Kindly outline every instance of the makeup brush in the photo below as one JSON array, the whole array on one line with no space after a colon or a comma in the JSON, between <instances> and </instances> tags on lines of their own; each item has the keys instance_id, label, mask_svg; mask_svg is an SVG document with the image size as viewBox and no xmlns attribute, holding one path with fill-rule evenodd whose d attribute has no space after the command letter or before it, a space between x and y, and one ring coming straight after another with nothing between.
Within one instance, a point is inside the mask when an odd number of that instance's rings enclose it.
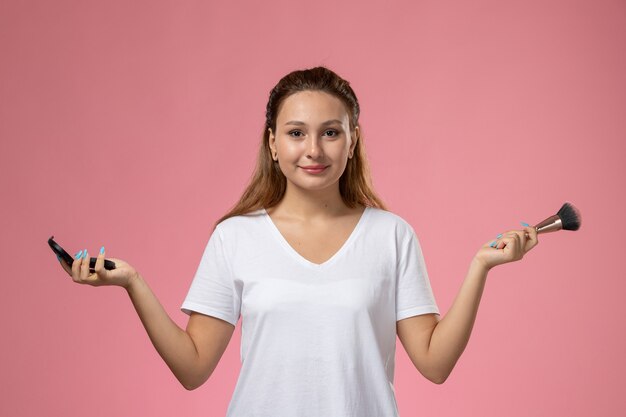
<instances>
[{"instance_id":1,"label":"makeup brush","mask_svg":"<svg viewBox=\"0 0 626 417\"><path fill-rule=\"evenodd\" d=\"M565 202L559 210L556 215L551 216L534 226L538 234L550 232L555 232L561 230L561 229L575 231L579 229L581 222L581 216L579 210L569 202Z\"/></svg>"}]
</instances>

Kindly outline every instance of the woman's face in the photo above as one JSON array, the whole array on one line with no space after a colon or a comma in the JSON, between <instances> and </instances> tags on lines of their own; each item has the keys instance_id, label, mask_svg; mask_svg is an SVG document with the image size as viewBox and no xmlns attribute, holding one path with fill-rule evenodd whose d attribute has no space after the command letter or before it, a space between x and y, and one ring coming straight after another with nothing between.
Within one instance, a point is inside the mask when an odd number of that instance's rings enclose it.
<instances>
[{"instance_id":1,"label":"woman's face","mask_svg":"<svg viewBox=\"0 0 626 417\"><path fill-rule=\"evenodd\" d=\"M276 132L270 131L269 143L275 160L277 159L281 170L287 178L288 185L308 190L321 190L337 184L346 167L347 161L352 155L358 139L359 132L357 126L352 136L349 127L349 116L342 101L331 94L319 91L303 91L291 95L282 102L276 121Z\"/></svg>"}]
</instances>

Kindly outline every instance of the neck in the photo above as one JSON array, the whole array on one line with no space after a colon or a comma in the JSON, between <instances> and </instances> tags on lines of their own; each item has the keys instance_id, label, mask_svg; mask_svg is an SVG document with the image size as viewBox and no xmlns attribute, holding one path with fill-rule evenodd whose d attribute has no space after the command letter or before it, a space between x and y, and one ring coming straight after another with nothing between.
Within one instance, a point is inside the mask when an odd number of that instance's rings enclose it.
<instances>
[{"instance_id":1,"label":"neck","mask_svg":"<svg viewBox=\"0 0 626 417\"><path fill-rule=\"evenodd\" d=\"M293 217L301 219L321 218L343 214L349 209L344 203L339 191L338 183L332 188L321 190L305 190L299 188L288 182L285 194L274 210L284 213L289 213L289 217Z\"/></svg>"}]
</instances>

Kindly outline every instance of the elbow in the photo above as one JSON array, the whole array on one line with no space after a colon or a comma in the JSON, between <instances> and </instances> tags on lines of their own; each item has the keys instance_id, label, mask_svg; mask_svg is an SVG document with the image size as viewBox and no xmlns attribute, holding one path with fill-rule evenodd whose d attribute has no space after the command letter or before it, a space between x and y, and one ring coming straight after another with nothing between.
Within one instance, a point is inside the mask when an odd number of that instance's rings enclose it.
<instances>
[{"instance_id":1,"label":"elbow","mask_svg":"<svg viewBox=\"0 0 626 417\"><path fill-rule=\"evenodd\" d=\"M435 376L428 378L428 379L435 384L440 385L444 383L447 379L449 375L450 374L447 374L443 375Z\"/></svg>"},{"instance_id":2,"label":"elbow","mask_svg":"<svg viewBox=\"0 0 626 417\"><path fill-rule=\"evenodd\" d=\"M427 379L435 384L440 385L444 383L448 378L452 372L456 364L456 360L454 363L441 363L437 366L433 366L429 367L427 372L424 375Z\"/></svg>"},{"instance_id":3,"label":"elbow","mask_svg":"<svg viewBox=\"0 0 626 417\"><path fill-rule=\"evenodd\" d=\"M188 382L181 382L181 384L186 390L190 391L194 390L200 386L202 385L200 384L196 384Z\"/></svg>"},{"instance_id":4,"label":"elbow","mask_svg":"<svg viewBox=\"0 0 626 417\"><path fill-rule=\"evenodd\" d=\"M178 379L181 384L186 390L190 391L194 390L198 388L204 384L208 378L209 377L205 378L188 378L184 379L180 378Z\"/></svg>"},{"instance_id":5,"label":"elbow","mask_svg":"<svg viewBox=\"0 0 626 417\"><path fill-rule=\"evenodd\" d=\"M422 374L431 382L435 384L440 385L444 383L448 378L451 372L451 370L447 371L439 371L426 373Z\"/></svg>"}]
</instances>

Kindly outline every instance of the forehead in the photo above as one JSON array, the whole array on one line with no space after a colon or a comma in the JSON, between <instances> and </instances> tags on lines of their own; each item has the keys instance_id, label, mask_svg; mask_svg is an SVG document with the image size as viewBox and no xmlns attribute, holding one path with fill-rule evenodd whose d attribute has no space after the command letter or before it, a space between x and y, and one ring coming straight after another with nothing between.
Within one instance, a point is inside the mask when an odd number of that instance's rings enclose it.
<instances>
[{"instance_id":1,"label":"forehead","mask_svg":"<svg viewBox=\"0 0 626 417\"><path fill-rule=\"evenodd\" d=\"M323 121L331 119L338 119L348 124L349 117L344 104L340 99L328 93L317 91L302 91L293 94L284 99L278 111L277 120L278 124L293 120L297 120L307 122Z\"/></svg>"}]
</instances>

